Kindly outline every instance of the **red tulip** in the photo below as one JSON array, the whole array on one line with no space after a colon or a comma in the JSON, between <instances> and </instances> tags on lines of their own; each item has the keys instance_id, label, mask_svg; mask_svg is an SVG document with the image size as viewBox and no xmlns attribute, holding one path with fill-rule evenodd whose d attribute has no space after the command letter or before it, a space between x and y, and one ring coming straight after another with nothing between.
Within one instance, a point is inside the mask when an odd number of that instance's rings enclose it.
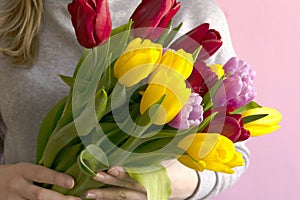
<instances>
[{"instance_id":1,"label":"red tulip","mask_svg":"<svg viewBox=\"0 0 300 200\"><path fill-rule=\"evenodd\" d=\"M213 111L211 110L204 113L204 117L210 116L209 115L213 112L219 112L206 128L203 132L208 133L219 133L224 136L228 138L233 142L243 141L248 139L250 137L250 133L248 130L244 129L244 125L242 119L241 120L242 115L240 114L229 114L235 109L232 107L218 107L220 108L215 108Z\"/></svg>"},{"instance_id":2,"label":"red tulip","mask_svg":"<svg viewBox=\"0 0 300 200\"><path fill-rule=\"evenodd\" d=\"M68 5L68 9L71 16L72 23L76 33L77 39L80 45L86 48L92 48L97 46L105 42L109 37L111 33L112 28L112 24L108 4L108 0L73 0L73 2Z\"/></svg>"},{"instance_id":3,"label":"red tulip","mask_svg":"<svg viewBox=\"0 0 300 200\"><path fill-rule=\"evenodd\" d=\"M213 72L211 68L207 66L205 62L199 62L197 61L194 65L192 73L190 76L187 80L187 84L191 89L192 87L193 92L197 93L202 97L206 94L213 85L217 82L218 78L218 76Z\"/></svg>"},{"instance_id":4,"label":"red tulip","mask_svg":"<svg viewBox=\"0 0 300 200\"><path fill-rule=\"evenodd\" d=\"M198 56L197 60L205 60L215 53L221 46L222 44L220 33L213 29L209 29L209 25L208 23L204 23L195 28L181 37L176 40L170 47L171 48L176 50L179 49L183 49L189 53L193 53L199 46L200 44L203 47Z\"/></svg>"},{"instance_id":5,"label":"red tulip","mask_svg":"<svg viewBox=\"0 0 300 200\"><path fill-rule=\"evenodd\" d=\"M160 37L164 30L166 28L173 17L178 11L180 8L180 2L176 2L176 0L142 0L141 4L138 6L131 17L134 22L132 27L133 29L133 33L135 37L140 37L144 39L147 38L153 40L151 41L155 41ZM138 29L143 28L145 29Z\"/></svg>"}]
</instances>

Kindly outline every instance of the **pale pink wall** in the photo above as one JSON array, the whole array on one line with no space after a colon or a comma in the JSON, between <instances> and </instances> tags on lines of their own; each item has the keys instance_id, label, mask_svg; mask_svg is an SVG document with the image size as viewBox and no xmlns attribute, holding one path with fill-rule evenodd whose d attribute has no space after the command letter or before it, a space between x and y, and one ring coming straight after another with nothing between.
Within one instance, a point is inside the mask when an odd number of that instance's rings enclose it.
<instances>
[{"instance_id":1,"label":"pale pink wall","mask_svg":"<svg viewBox=\"0 0 300 200\"><path fill-rule=\"evenodd\" d=\"M272 134L251 140L247 143L252 153L250 167L246 173L236 185L217 198L217 200L300 200L300 133L299 129L300 125L300 57L300 1L296 0L251 0L247 1L229 0L216 0L223 9L228 20L233 40L234 46L239 57L245 59L257 72L256 84L258 91L257 101L263 104L276 108L281 111L283 115L282 128L278 131Z\"/></svg>"}]
</instances>

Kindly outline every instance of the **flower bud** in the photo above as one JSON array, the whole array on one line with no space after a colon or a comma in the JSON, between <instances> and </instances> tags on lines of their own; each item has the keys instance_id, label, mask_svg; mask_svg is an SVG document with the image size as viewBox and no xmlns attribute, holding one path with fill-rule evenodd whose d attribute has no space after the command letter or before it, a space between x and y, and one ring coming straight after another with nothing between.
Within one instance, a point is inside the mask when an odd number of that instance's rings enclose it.
<instances>
[{"instance_id":1,"label":"flower bud","mask_svg":"<svg viewBox=\"0 0 300 200\"><path fill-rule=\"evenodd\" d=\"M142 98L140 105L140 109L141 115L149 108L157 102L164 96L164 98L161 104L159 110L158 115L154 120L153 118L154 124L161 125L165 124L171 121L180 111L185 104L189 97L191 93L190 89L186 88L185 82L182 76L172 69L170 68L165 68L159 70L152 76L148 86L145 91Z\"/></svg>"},{"instance_id":2,"label":"flower bud","mask_svg":"<svg viewBox=\"0 0 300 200\"><path fill-rule=\"evenodd\" d=\"M119 57L114 66L114 76L118 79L120 83L128 87L132 86L149 76L149 75L155 68L159 62L161 58L163 49L161 45L153 43L149 40L143 40L139 38L137 38L131 41L126 49L123 54Z\"/></svg>"},{"instance_id":3,"label":"flower bud","mask_svg":"<svg viewBox=\"0 0 300 200\"><path fill-rule=\"evenodd\" d=\"M134 22L132 27L134 36L143 38L152 39L150 40L155 41L158 39L173 17L178 11L180 7L180 2L176 2L176 0L142 0L141 4L138 6L131 17Z\"/></svg>"},{"instance_id":4,"label":"flower bud","mask_svg":"<svg viewBox=\"0 0 300 200\"><path fill-rule=\"evenodd\" d=\"M80 45L86 48L92 48L97 46L105 42L110 36L112 28L112 24L108 4L108 0L73 0L73 2L68 5L68 10L71 16L72 23L76 33L77 39Z\"/></svg>"},{"instance_id":5,"label":"flower bud","mask_svg":"<svg viewBox=\"0 0 300 200\"><path fill-rule=\"evenodd\" d=\"M170 126L179 130L185 130L190 128L191 127L200 125L203 119L203 107L201 106L202 98L196 93L191 93L190 97L184 106L174 119L169 123Z\"/></svg>"},{"instance_id":6,"label":"flower bud","mask_svg":"<svg viewBox=\"0 0 300 200\"><path fill-rule=\"evenodd\" d=\"M179 142L178 146L183 149L187 152L187 154L181 155L178 159L181 163L190 168L200 171L202 171L206 169L218 172L222 172L232 174L235 172L232 168L243 165L244 161L241 153L237 152L232 141L225 137L216 133L197 133L195 134L189 135L183 139Z\"/></svg>"},{"instance_id":7,"label":"flower bud","mask_svg":"<svg viewBox=\"0 0 300 200\"><path fill-rule=\"evenodd\" d=\"M273 132L279 129L280 127L279 122L281 121L282 117L281 113L275 109L267 107L263 107L259 108L256 108L245 111L247 112L242 113L242 117L248 117L253 115L268 114L267 116L257 120L251 122L244 125L244 128L250 131L251 136L259 136Z\"/></svg>"},{"instance_id":8,"label":"flower bud","mask_svg":"<svg viewBox=\"0 0 300 200\"><path fill-rule=\"evenodd\" d=\"M183 49L188 52L193 54L195 50L199 48L200 45L202 45L202 48L197 58L197 60L202 61L200 60L205 60L215 53L221 46L222 44L220 33L213 29L209 29L209 25L208 23L204 23L195 28L181 37L176 40L170 47L170 48L175 49Z\"/></svg>"},{"instance_id":9,"label":"flower bud","mask_svg":"<svg viewBox=\"0 0 300 200\"><path fill-rule=\"evenodd\" d=\"M255 98L257 92L256 91L253 80L255 76L255 72L248 64L243 61L236 58L232 58L223 66L227 78L225 79L213 98L213 102L215 107L226 106L230 106L236 108L238 108L248 103Z\"/></svg>"}]
</instances>

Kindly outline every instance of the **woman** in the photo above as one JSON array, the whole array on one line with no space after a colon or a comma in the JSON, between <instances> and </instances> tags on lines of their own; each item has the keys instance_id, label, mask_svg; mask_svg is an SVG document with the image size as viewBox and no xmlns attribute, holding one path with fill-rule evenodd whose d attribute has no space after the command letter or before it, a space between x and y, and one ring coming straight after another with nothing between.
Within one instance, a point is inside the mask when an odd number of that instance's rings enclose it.
<instances>
[{"instance_id":1,"label":"woman","mask_svg":"<svg viewBox=\"0 0 300 200\"><path fill-rule=\"evenodd\" d=\"M5 134L4 145L4 165L0 165L0 200L38 199L47 200L80 199L72 196L67 197L53 191L41 188L33 184L33 182L47 183L61 186L67 188L73 188L74 182L71 177L34 164L37 134L42 120L46 113L56 102L67 94L68 90L56 74L71 75L75 65L82 51L76 40L66 7L70 0L25 0L18 0L10 1L6 0L1 6L0 31L0 48L2 52L0 66L0 136ZM235 175L228 175L208 171L198 173L176 162L166 168L172 182L172 192L171 199L203 199L216 195L236 182L247 167L248 161L248 152L245 146L241 143L236 145L237 149L243 153L247 165L237 168ZM229 33L224 15L213 0L182 0L182 8L175 18L175 24L184 20L183 33L203 22L211 23L211 27L220 31L223 38L224 45L210 61L222 63L235 54L231 44ZM108 173L100 172L95 180L116 186L104 189L94 189L86 192L86 196L90 199L147 199L144 189L119 168L111 168ZM110 0L111 13L114 27L124 24L140 1L136 0Z\"/></svg>"}]
</instances>

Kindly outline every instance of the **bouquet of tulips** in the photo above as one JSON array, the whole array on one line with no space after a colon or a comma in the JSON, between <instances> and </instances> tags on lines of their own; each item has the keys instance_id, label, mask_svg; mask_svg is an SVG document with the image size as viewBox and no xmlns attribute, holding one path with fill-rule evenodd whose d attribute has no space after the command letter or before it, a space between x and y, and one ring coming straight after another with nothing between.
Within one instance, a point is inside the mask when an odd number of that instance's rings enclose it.
<instances>
[{"instance_id":1,"label":"bouquet of tulips","mask_svg":"<svg viewBox=\"0 0 300 200\"><path fill-rule=\"evenodd\" d=\"M89 188L109 187L101 183L92 180L97 171L106 170L113 166L123 166L131 177L145 187L149 200L168 199L171 192L170 181L161 162L176 159L186 166L199 171L208 170L227 173L234 173L233 168L244 164L243 157L235 148L234 143L246 140L251 136L257 136L277 130L281 115L274 109L260 106L253 101L256 91L253 82L256 73L247 63L237 58L231 58L225 63L206 64L206 60L220 48L222 43L220 34L215 30L209 29L209 23L202 24L180 37L176 37L182 24L172 28L172 18L180 8L180 3L173 0L143 0L130 18L128 23L112 30L108 1L104 0L84 1L74 0L68 6L78 41L85 48L72 77L60 76L70 87L69 94L52 108L44 120L40 129L37 150L37 162L41 165L69 174L75 178L76 184L72 190L65 190L56 186L44 185L65 194L81 195Z\"/></svg>"}]
</instances>

